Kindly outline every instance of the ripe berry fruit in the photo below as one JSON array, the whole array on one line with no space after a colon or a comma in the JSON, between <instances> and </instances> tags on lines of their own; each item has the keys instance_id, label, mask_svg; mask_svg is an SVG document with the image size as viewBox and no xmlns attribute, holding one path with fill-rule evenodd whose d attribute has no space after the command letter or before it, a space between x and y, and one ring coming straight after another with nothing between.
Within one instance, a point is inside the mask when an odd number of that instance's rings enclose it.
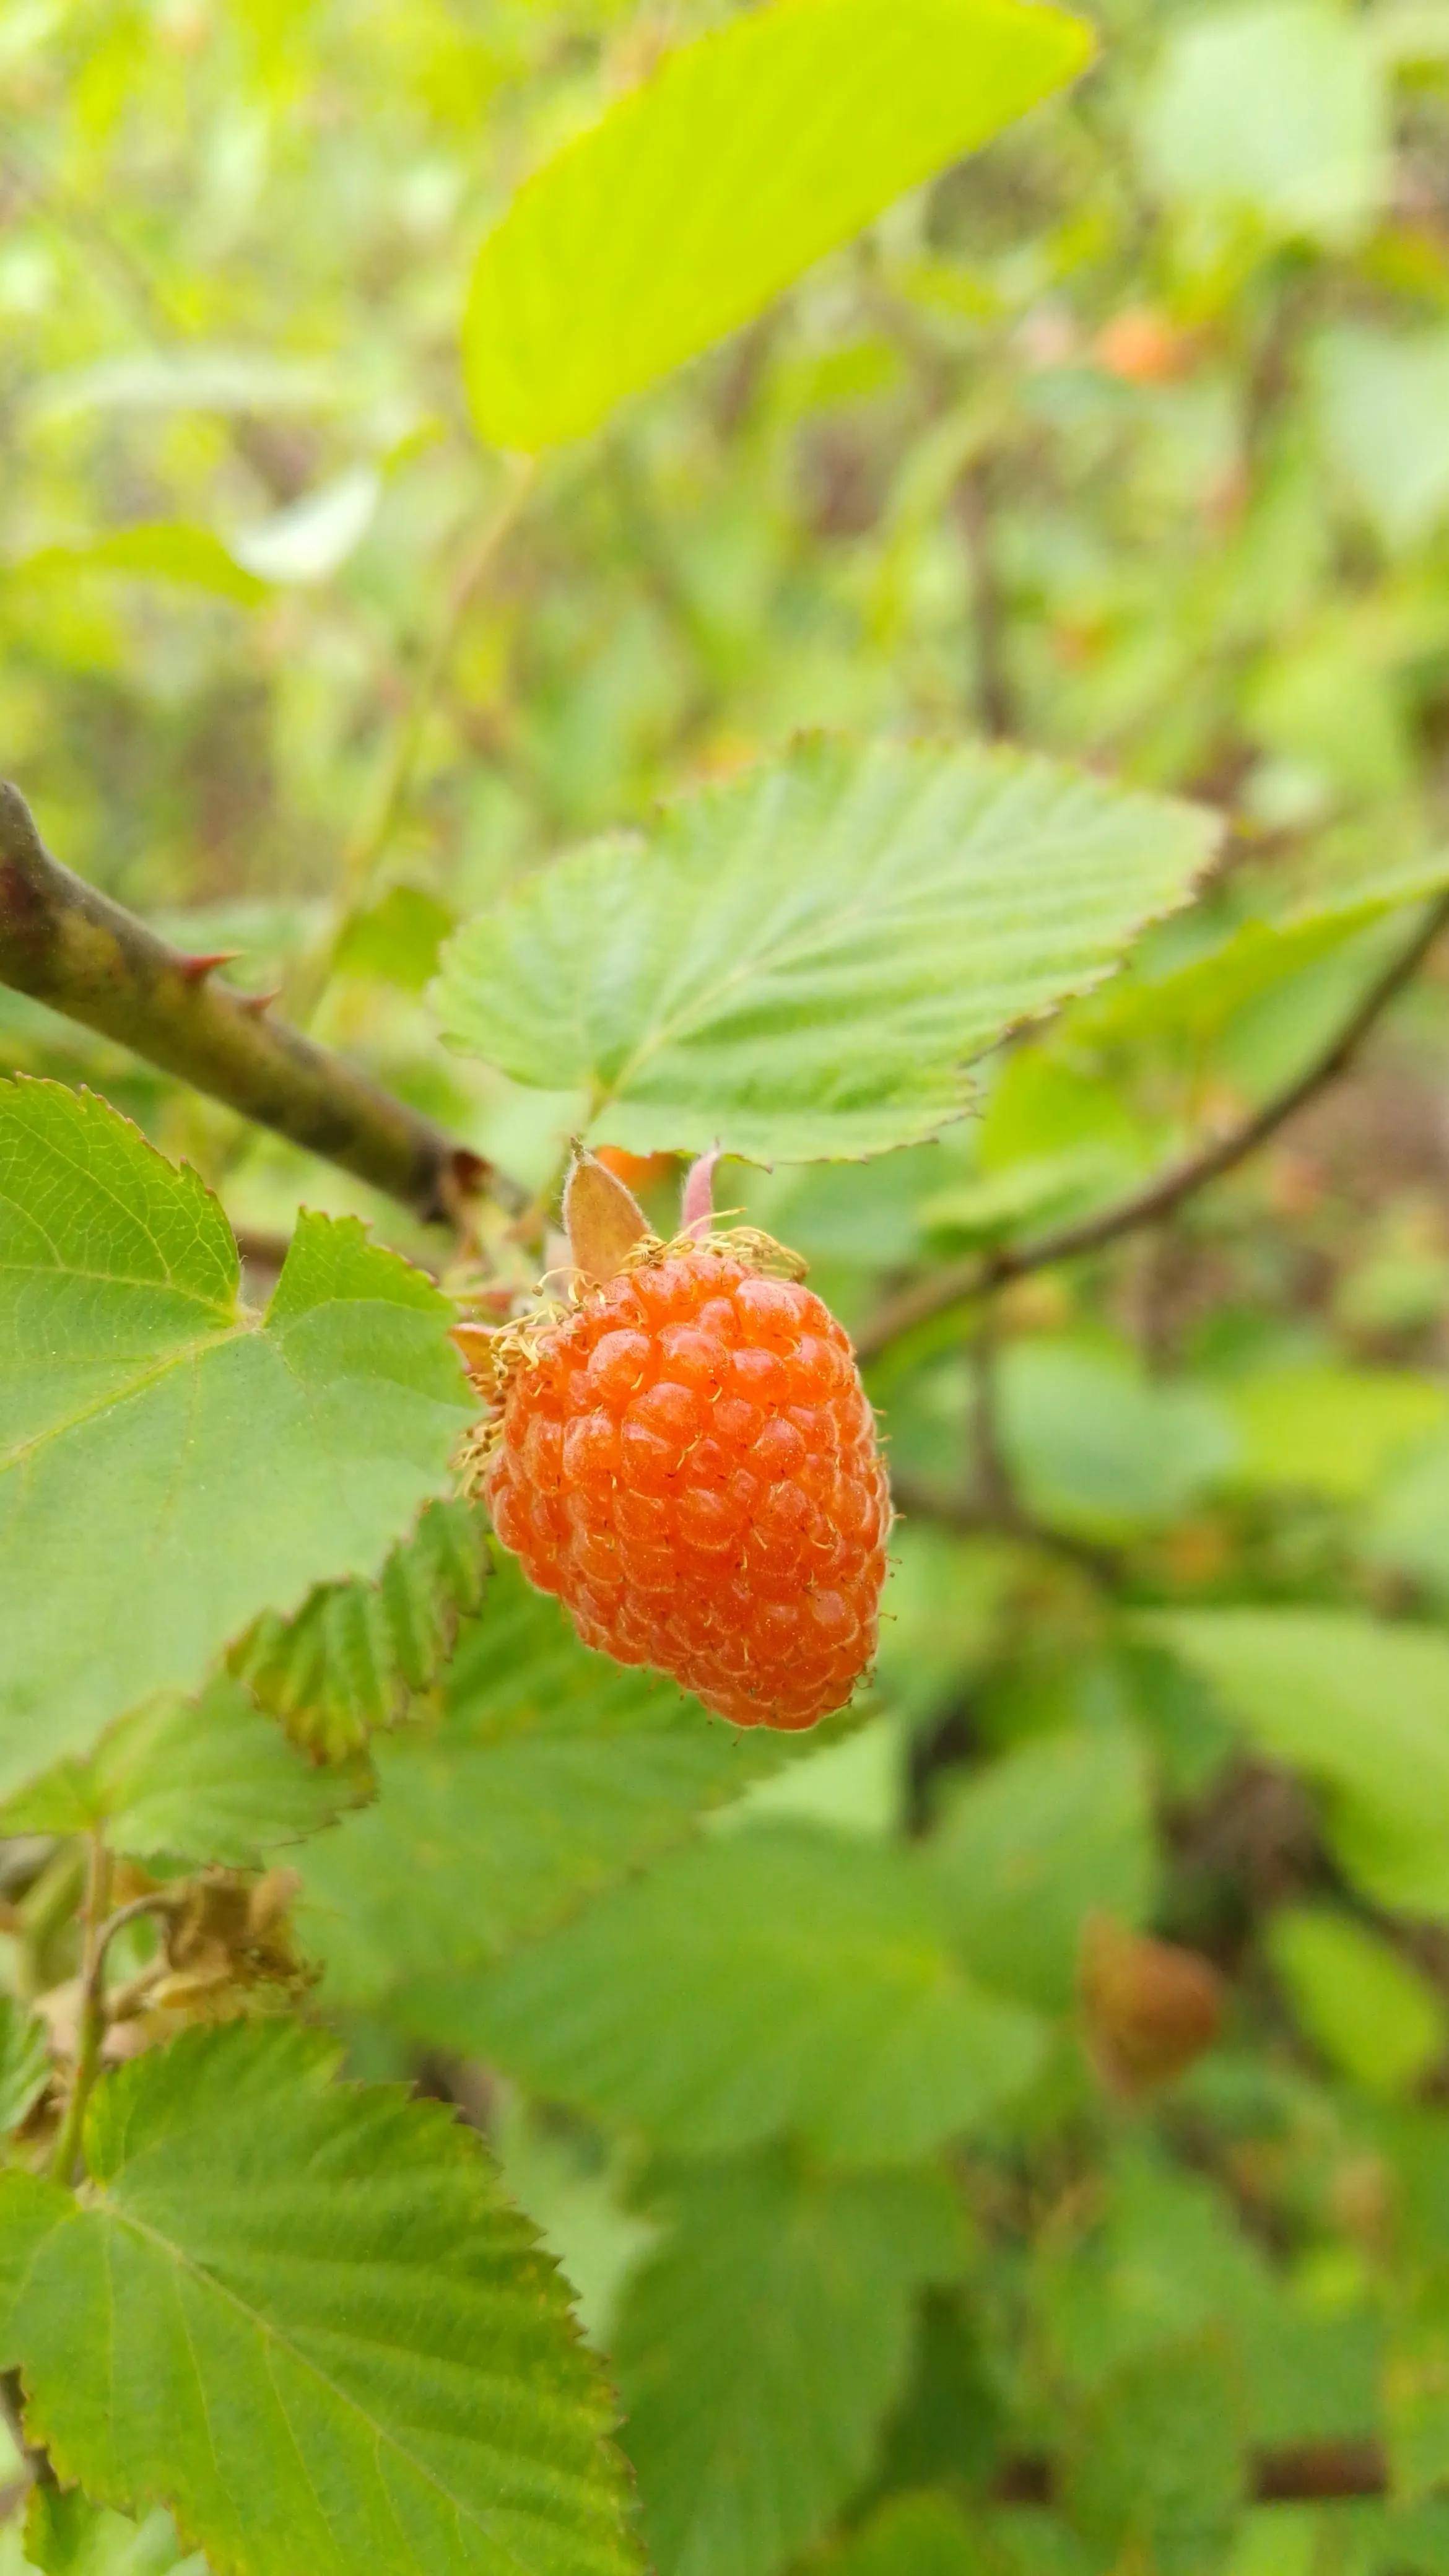
<instances>
[{"instance_id":1,"label":"ripe berry fruit","mask_svg":"<svg viewBox=\"0 0 1449 2576\"><path fill-rule=\"evenodd\" d=\"M803 1729L847 1700L874 1653L890 1504L873 1418L845 1331L805 1286L764 1274L727 1238L680 1241L587 1288L577 1309L530 1335L524 1355L502 1374L500 1413L483 1481L497 1533L537 1587L560 1596L584 1641L624 1663L657 1666L734 1724Z\"/></svg>"}]
</instances>

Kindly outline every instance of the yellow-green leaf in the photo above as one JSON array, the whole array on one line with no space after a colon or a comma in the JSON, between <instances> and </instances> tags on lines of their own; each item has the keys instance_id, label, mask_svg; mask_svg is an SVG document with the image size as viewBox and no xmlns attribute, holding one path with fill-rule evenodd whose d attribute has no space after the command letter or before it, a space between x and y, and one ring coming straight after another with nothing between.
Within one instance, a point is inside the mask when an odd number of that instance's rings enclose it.
<instances>
[{"instance_id":1,"label":"yellow-green leaf","mask_svg":"<svg viewBox=\"0 0 1449 2576\"><path fill-rule=\"evenodd\" d=\"M666 56L658 70L534 175L481 247L463 333L468 384L477 427L492 443L532 452L590 433L624 399L753 317L774 295L900 196L971 150L1080 71L1094 49L1089 27L1054 7L1013 0L774 0Z\"/></svg>"}]
</instances>

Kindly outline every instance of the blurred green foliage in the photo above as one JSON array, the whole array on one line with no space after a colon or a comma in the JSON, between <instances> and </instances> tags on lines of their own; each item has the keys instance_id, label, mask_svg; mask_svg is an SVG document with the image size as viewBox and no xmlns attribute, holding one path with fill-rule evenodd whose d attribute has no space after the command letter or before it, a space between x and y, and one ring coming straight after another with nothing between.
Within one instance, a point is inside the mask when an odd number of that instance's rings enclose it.
<instances>
[{"instance_id":1,"label":"blurred green foliage","mask_svg":"<svg viewBox=\"0 0 1449 2576\"><path fill-rule=\"evenodd\" d=\"M1230 855L1198 904L1150 933L1123 974L981 1068L968 1120L870 1164L726 1168L720 1195L810 1256L813 1280L854 1326L943 1264L1093 1211L1293 1079L1327 1042L1449 870L1449 13L1439 0L1108 0L1088 80L888 212L730 338L522 478L476 434L459 337L477 247L521 180L679 39L741 17L710 0L632 11L597 0L8 0L0 27L0 749L68 864L234 969L540 1189L586 1103L542 1045L523 1084L444 1049L422 996L457 925L550 894L552 860L819 728L962 743L1000 734L1222 811ZM300 1929L359 2073L423 2077L482 2125L610 2360L658 2576L1428 2576L1449 2566L1449 1069L1441 967L1409 995L1340 1089L1170 1221L886 1342L871 1372L906 1510L865 1722L782 1752L707 1726L674 1691L599 1667L503 1569L477 1590L407 1557L364 1599L386 1532L317 1555L335 1585L302 1613L246 1578L262 1506L232 1495L231 1597L178 1671L174 1623L197 1617L195 1578L174 1559L146 1682L180 1682L267 1601L234 1666L307 1748L356 1755L370 1725L377 1798L300 1851ZM250 1859L371 1785L307 1770L227 1681L196 1709L177 1809L173 1702L16 1806L14 1833L65 1835L100 1814L129 1860ZM37 1007L0 995L0 1062L93 1085L219 1187L245 1251L307 1203L438 1254L398 1213ZM176 2563L171 2527L103 2516L28 2544L91 2576ZM17 2120L36 2099L28 1965L74 1969L38 1914L16 1952L3 2062Z\"/></svg>"}]
</instances>

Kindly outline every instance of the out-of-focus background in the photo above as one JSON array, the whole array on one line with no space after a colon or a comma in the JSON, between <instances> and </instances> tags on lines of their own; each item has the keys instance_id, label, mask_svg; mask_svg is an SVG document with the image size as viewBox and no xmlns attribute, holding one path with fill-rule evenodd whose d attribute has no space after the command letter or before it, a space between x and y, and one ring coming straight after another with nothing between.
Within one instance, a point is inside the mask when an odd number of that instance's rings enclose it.
<instances>
[{"instance_id":1,"label":"out-of-focus background","mask_svg":"<svg viewBox=\"0 0 1449 2576\"><path fill-rule=\"evenodd\" d=\"M1106 8L1102 63L1077 90L893 211L747 329L547 466L484 574L469 565L508 478L468 424L457 338L471 257L519 179L673 43L730 12L503 0L5 0L0 41L0 754L62 859L198 949L236 948L235 972L538 1186L578 1111L444 1052L422 1000L448 930L555 853L811 729L1014 738L1222 808L1232 856L1204 905L1150 938L1128 974L1001 1059L960 1129L865 1167L727 1174L722 1192L811 1256L813 1279L855 1326L936 1265L1096 1206L1294 1079L1405 936L1389 898L1439 881L1449 732L1449 7L1441 0ZM420 2074L486 2125L618 2367L659 2576L1328 2576L1433 2576L1449 2555L1449 1921L1449 1051L1442 963L1410 992L1345 1077L1228 1180L1098 1260L1022 1280L973 1339L959 1315L884 1346L872 1374L907 1512L868 1718L689 1842L690 1794L660 1778L594 1842L571 1811L508 1881L491 1747L604 1683L521 1594L465 1635L449 1683L387 1754L384 1801L304 1853L305 1928L360 2067ZM694 2116L712 2047L751 2085L777 2043L778 1950L807 1924L822 1951L790 2001L828 2059L832 1980L899 2026L897 1866L926 1869L961 1954L1039 2025L1035 2075L954 2128L908 2051L851 2128L852 2038L793 2145L751 2120ZM0 996L0 1064L91 1082L214 1181L261 1267L299 1204L360 1208L405 1249L429 1248L397 1211L38 1008ZM575 1992L604 1994L633 2047L549 2010ZM719 1937L670 1984L659 1964L700 1920ZM679 1840L627 1903L592 1890Z\"/></svg>"}]
</instances>

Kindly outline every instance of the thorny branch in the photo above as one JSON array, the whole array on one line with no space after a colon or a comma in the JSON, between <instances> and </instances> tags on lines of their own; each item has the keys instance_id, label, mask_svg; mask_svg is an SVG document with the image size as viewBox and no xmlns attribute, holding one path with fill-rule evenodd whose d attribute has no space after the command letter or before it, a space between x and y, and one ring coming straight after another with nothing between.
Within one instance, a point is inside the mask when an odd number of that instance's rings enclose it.
<instances>
[{"instance_id":1,"label":"thorny branch","mask_svg":"<svg viewBox=\"0 0 1449 2576\"><path fill-rule=\"evenodd\" d=\"M1171 1214L1182 1203L1247 1159L1348 1067L1387 1008L1413 978L1449 921L1448 891L1426 907L1407 943L1363 994L1343 1024L1304 1071L1226 1133L1172 1164L1132 1193L1087 1216L1020 1243L1007 1243L947 1266L886 1300L855 1338L862 1363L873 1360L903 1336L956 1307L1019 1278L1100 1249Z\"/></svg>"},{"instance_id":2,"label":"thorny branch","mask_svg":"<svg viewBox=\"0 0 1449 2576\"><path fill-rule=\"evenodd\" d=\"M488 1192L510 1209L522 1205L522 1193L479 1156L342 1059L268 1013L264 999L244 995L215 978L223 958L186 955L50 856L17 789L0 781L0 982L102 1033L239 1112L385 1191L427 1221L456 1222L470 1199Z\"/></svg>"}]
</instances>

